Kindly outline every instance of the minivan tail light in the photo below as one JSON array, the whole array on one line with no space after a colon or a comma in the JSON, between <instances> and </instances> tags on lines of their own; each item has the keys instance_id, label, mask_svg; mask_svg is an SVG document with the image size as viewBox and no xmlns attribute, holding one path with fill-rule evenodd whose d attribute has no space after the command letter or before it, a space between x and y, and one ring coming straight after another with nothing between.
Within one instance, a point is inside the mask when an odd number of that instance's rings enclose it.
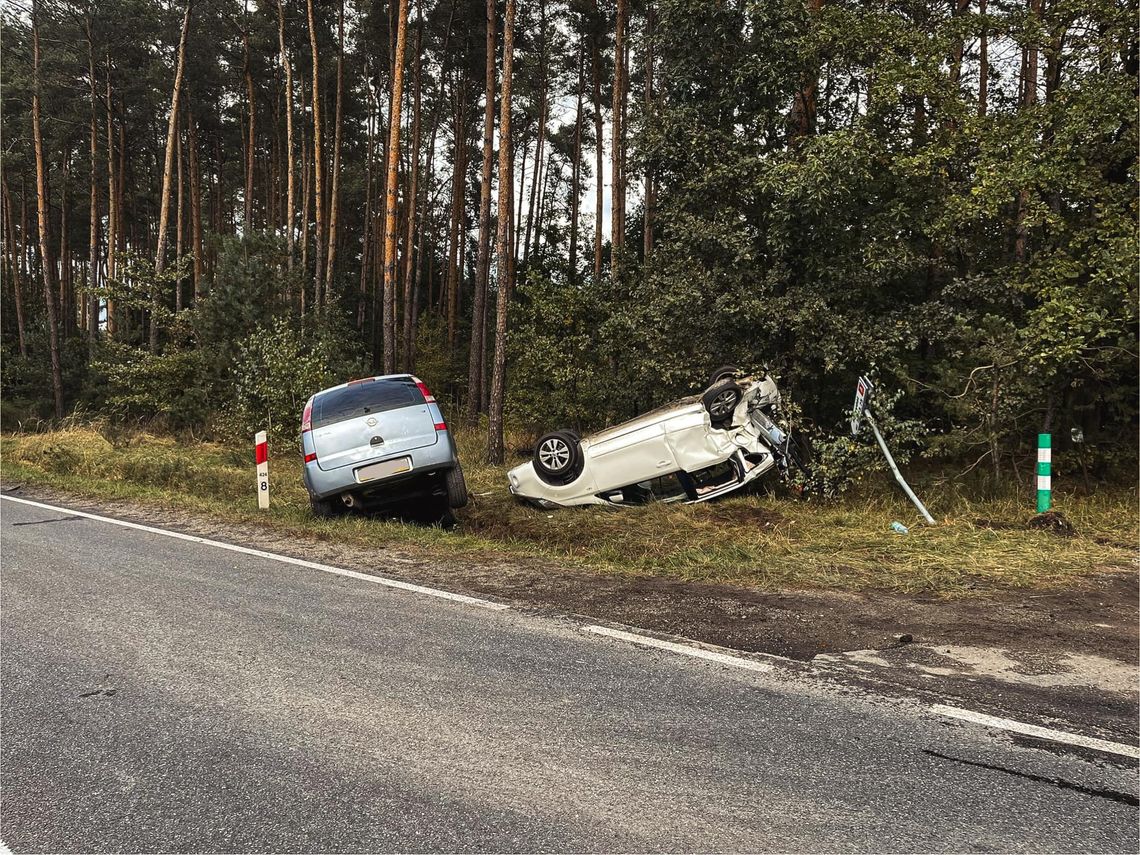
<instances>
[{"instance_id":1,"label":"minivan tail light","mask_svg":"<svg viewBox=\"0 0 1140 855\"><path fill-rule=\"evenodd\" d=\"M426 403L435 403L436 399L435 398L424 382L417 378L413 377L412 379L417 387L424 397Z\"/></svg>"},{"instance_id":2,"label":"minivan tail light","mask_svg":"<svg viewBox=\"0 0 1140 855\"><path fill-rule=\"evenodd\" d=\"M304 457L304 461L306 464L317 460L317 455L314 451L313 453L307 453Z\"/></svg>"},{"instance_id":3,"label":"minivan tail light","mask_svg":"<svg viewBox=\"0 0 1140 855\"><path fill-rule=\"evenodd\" d=\"M447 431L447 426L445 422L441 421L442 422L435 423L434 428L436 432L442 431Z\"/></svg>"},{"instance_id":4,"label":"minivan tail light","mask_svg":"<svg viewBox=\"0 0 1140 855\"><path fill-rule=\"evenodd\" d=\"M311 431L311 421L312 415L313 399L309 399L304 408L303 413L301 427L301 433L303 434Z\"/></svg>"}]
</instances>

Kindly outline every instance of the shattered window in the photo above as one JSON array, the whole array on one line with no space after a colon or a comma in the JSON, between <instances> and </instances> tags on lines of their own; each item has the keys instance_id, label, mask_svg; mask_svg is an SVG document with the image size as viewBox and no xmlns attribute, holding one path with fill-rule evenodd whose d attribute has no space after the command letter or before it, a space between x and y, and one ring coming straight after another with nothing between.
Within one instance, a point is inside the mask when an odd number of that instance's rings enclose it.
<instances>
[{"instance_id":1,"label":"shattered window","mask_svg":"<svg viewBox=\"0 0 1140 855\"><path fill-rule=\"evenodd\" d=\"M734 483L738 480L736 470L728 460L713 466L689 474L699 496L716 490L729 484Z\"/></svg>"},{"instance_id":2,"label":"shattered window","mask_svg":"<svg viewBox=\"0 0 1140 855\"><path fill-rule=\"evenodd\" d=\"M600 495L604 499L621 504L632 505L642 505L657 501L661 502L680 501L687 499L688 495L678 475L673 473L633 484Z\"/></svg>"}]
</instances>

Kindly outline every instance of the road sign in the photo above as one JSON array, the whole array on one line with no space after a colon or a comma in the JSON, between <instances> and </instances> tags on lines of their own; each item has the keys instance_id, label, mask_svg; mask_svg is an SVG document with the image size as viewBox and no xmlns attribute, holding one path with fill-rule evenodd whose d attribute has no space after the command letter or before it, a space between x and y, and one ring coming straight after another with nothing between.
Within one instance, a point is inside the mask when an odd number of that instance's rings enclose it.
<instances>
[{"instance_id":1,"label":"road sign","mask_svg":"<svg viewBox=\"0 0 1140 855\"><path fill-rule=\"evenodd\" d=\"M265 431L260 431L255 436L256 483L259 509L269 509L269 479L268 468L267 435Z\"/></svg>"},{"instance_id":2,"label":"road sign","mask_svg":"<svg viewBox=\"0 0 1140 855\"><path fill-rule=\"evenodd\" d=\"M866 377L860 376L857 382L855 400L850 420L851 432L853 436L857 435L861 425L861 421L867 410L868 405L874 389L873 384Z\"/></svg>"}]
</instances>

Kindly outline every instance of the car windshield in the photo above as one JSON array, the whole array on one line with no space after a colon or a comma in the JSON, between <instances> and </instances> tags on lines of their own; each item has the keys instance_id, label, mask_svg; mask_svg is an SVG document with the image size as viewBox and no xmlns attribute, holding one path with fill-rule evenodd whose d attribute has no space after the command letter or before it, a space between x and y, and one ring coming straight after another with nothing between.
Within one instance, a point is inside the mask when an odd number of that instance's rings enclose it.
<instances>
[{"instance_id":1,"label":"car windshield","mask_svg":"<svg viewBox=\"0 0 1140 855\"><path fill-rule=\"evenodd\" d=\"M318 428L356 417L388 411L405 407L425 404L425 398L412 379L407 378L392 380L367 380L322 394L314 402L312 417L313 428Z\"/></svg>"}]
</instances>

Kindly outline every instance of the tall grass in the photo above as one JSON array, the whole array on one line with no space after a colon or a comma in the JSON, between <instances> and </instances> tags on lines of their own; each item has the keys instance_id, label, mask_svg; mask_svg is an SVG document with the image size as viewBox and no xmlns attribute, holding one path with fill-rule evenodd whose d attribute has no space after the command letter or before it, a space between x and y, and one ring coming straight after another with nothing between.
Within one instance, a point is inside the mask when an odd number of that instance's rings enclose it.
<instances>
[{"instance_id":1,"label":"tall grass","mask_svg":"<svg viewBox=\"0 0 1140 855\"><path fill-rule=\"evenodd\" d=\"M355 517L325 521L310 516L296 448L271 448L271 511L257 512L251 449L73 423L57 430L4 435L0 442L5 486L20 482L60 489L89 497L166 506L222 520L250 523L300 537L335 539L364 546L409 545L439 553L490 556L498 552L536 556L606 573L645 574L746 585L762 588L824 588L932 593L951 596L998 589L1066 585L1092 573L1135 569L1138 531L1136 488L1104 489L1088 497L1060 491L1056 503L1076 527L1076 536L1064 537L1025 526L1034 509L1016 496L980 500L946 488L926 497L940 525L927 528L903 497L886 481L831 504L768 495L743 495L708 504L542 511L516 503L506 491L505 467L486 465L483 432L461 428L457 437L472 499L452 530ZM529 437L521 434L507 438L518 463ZM893 519L910 525L910 535L898 536L888 528Z\"/></svg>"}]
</instances>

